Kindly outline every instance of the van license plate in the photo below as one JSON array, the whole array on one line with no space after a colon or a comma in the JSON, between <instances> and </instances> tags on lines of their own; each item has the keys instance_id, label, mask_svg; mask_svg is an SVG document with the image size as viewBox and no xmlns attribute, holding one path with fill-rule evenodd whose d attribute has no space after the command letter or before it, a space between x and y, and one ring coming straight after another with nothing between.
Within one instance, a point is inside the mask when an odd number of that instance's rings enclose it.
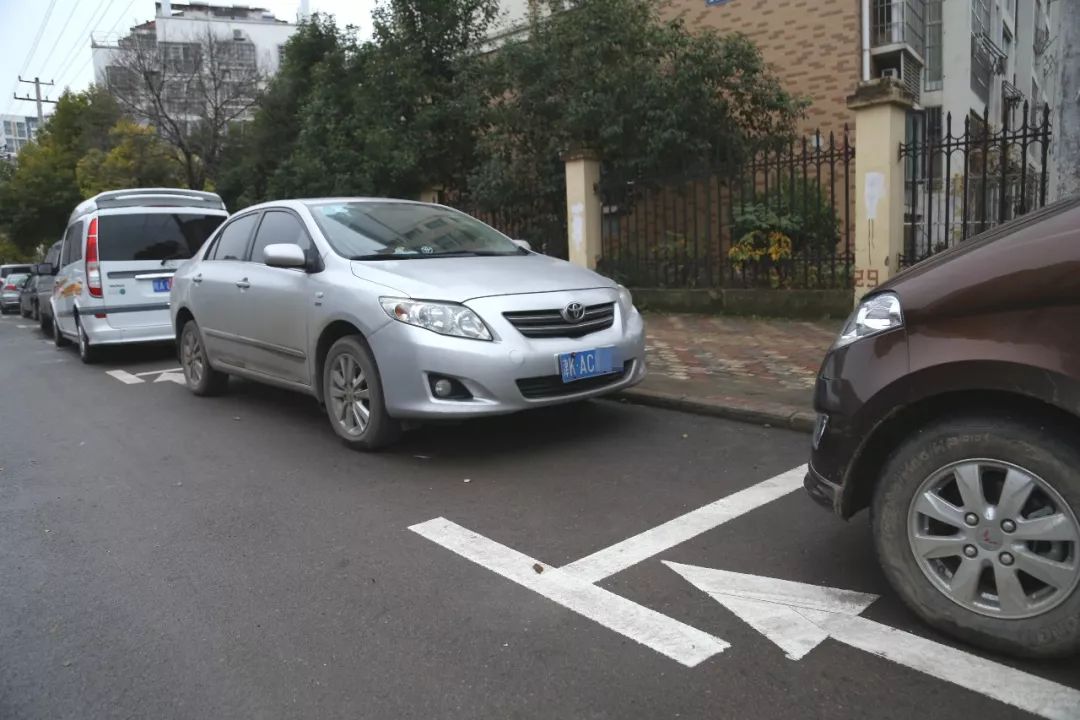
<instances>
[{"instance_id":1,"label":"van license plate","mask_svg":"<svg viewBox=\"0 0 1080 720\"><path fill-rule=\"evenodd\" d=\"M616 371L613 347L608 347L561 354L558 356L561 378L564 383L610 374Z\"/></svg>"},{"instance_id":2,"label":"van license plate","mask_svg":"<svg viewBox=\"0 0 1080 720\"><path fill-rule=\"evenodd\" d=\"M168 292L171 290L172 282L172 278L152 279L153 287L153 292Z\"/></svg>"}]
</instances>

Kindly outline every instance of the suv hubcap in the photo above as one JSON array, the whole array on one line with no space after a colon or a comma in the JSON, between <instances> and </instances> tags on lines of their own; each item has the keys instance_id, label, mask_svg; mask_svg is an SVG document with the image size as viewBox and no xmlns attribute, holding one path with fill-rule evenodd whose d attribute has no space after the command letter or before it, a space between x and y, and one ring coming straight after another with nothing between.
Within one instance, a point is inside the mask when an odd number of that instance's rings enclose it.
<instances>
[{"instance_id":1,"label":"suv hubcap","mask_svg":"<svg viewBox=\"0 0 1080 720\"><path fill-rule=\"evenodd\" d=\"M363 434L368 426L370 418L370 399L368 383L365 373L357 360L346 352L335 359L330 376L330 402L335 420L347 434L357 436Z\"/></svg>"},{"instance_id":2,"label":"suv hubcap","mask_svg":"<svg viewBox=\"0 0 1080 720\"><path fill-rule=\"evenodd\" d=\"M973 612L997 618L1018 619L1043 614L1066 600L1080 580L1080 523L1065 501L1049 484L1025 468L999 461L976 459L949 464L926 479L915 494L908 511L908 532L910 547L919 566L928 579L952 601Z\"/></svg>"}]
</instances>

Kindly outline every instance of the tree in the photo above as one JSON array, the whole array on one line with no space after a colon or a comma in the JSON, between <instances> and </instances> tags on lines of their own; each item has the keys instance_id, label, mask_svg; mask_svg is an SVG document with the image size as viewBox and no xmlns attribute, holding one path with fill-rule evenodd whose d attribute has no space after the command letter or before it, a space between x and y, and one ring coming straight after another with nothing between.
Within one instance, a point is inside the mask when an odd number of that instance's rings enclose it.
<instances>
[{"instance_id":1,"label":"tree","mask_svg":"<svg viewBox=\"0 0 1080 720\"><path fill-rule=\"evenodd\" d=\"M479 202L492 207L544 198L558 204L563 193L560 154L585 147L600 154L608 177L627 180L704 165L734 167L759 140L789 136L805 104L785 91L750 40L739 34L721 36L711 31L689 32L680 21L662 21L654 0L538 0L533 6L526 38L506 44L493 56L491 70L494 79L490 125L482 140L483 160L473 174L470 189Z\"/></svg>"},{"instance_id":2,"label":"tree","mask_svg":"<svg viewBox=\"0 0 1080 720\"><path fill-rule=\"evenodd\" d=\"M20 153L14 171L6 182L0 179L0 226L5 227L13 244L25 252L32 252L39 244L51 244L62 234L71 211L83 198L76 180L76 166L80 158L93 149L109 149L109 131L119 119L120 113L114 101L98 87L79 93L65 92L58 101L55 111L38 134L36 141L28 144Z\"/></svg>"},{"instance_id":3,"label":"tree","mask_svg":"<svg viewBox=\"0 0 1080 720\"><path fill-rule=\"evenodd\" d=\"M124 117L109 131L111 149L104 151L96 147L89 150L76 164L76 180L83 196L89 197L105 191L130 187L167 187L181 185L180 169L171 148L162 141L151 128L139 125Z\"/></svg>"},{"instance_id":4,"label":"tree","mask_svg":"<svg viewBox=\"0 0 1080 720\"><path fill-rule=\"evenodd\" d=\"M158 43L154 34L136 32L121 41L109 71L109 90L126 113L154 127L163 139L175 148L188 186L194 189L204 189L208 178L217 175L227 135L236 124L247 117L255 102L263 76L253 44L220 37L209 27L204 33L192 35L178 42Z\"/></svg>"}]
</instances>

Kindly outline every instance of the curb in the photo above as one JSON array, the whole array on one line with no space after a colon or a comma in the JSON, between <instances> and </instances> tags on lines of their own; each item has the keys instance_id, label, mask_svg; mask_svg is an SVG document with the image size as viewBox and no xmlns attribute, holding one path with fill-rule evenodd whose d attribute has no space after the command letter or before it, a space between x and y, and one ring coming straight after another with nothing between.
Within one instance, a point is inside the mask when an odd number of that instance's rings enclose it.
<instances>
[{"instance_id":1,"label":"curb","mask_svg":"<svg viewBox=\"0 0 1080 720\"><path fill-rule=\"evenodd\" d=\"M792 406L781 406L776 409L755 409L713 401L703 400L645 389L628 389L610 397L635 404L675 410L695 414L717 417L766 426L783 428L812 434L816 417L815 413L809 410Z\"/></svg>"}]
</instances>

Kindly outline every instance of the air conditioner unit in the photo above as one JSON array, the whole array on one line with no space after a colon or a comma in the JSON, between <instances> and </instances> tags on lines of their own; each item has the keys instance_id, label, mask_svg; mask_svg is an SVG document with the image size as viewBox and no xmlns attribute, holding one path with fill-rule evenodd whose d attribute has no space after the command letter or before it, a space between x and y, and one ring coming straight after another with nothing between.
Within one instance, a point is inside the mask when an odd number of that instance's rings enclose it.
<instances>
[{"instance_id":1,"label":"air conditioner unit","mask_svg":"<svg viewBox=\"0 0 1080 720\"><path fill-rule=\"evenodd\" d=\"M881 70L881 78L889 78L899 80L900 76L899 70L895 68L885 68Z\"/></svg>"},{"instance_id":2,"label":"air conditioner unit","mask_svg":"<svg viewBox=\"0 0 1080 720\"><path fill-rule=\"evenodd\" d=\"M233 29L233 39L236 41L240 41L244 40L243 30L238 29Z\"/></svg>"}]
</instances>

